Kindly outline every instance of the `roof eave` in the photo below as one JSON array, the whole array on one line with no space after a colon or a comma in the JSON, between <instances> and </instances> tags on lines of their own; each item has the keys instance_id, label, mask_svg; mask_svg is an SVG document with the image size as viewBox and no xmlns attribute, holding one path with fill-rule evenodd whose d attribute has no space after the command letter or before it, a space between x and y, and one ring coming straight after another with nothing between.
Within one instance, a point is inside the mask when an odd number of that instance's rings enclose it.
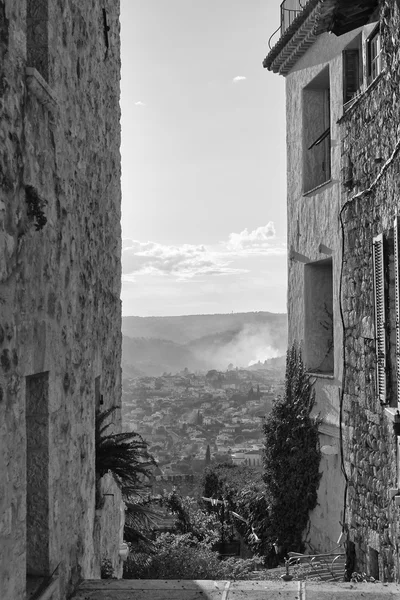
<instances>
[{"instance_id":1,"label":"roof eave","mask_svg":"<svg viewBox=\"0 0 400 600\"><path fill-rule=\"evenodd\" d=\"M318 36L326 32L331 32L337 35L341 35L366 24L377 3L377 0L365 0L364 10L360 5L361 15L356 15L349 21L343 18L343 11L346 12L347 0L309 0L302 12L287 29L263 61L263 67L269 70L282 75L287 75L296 63L314 43Z\"/></svg>"}]
</instances>

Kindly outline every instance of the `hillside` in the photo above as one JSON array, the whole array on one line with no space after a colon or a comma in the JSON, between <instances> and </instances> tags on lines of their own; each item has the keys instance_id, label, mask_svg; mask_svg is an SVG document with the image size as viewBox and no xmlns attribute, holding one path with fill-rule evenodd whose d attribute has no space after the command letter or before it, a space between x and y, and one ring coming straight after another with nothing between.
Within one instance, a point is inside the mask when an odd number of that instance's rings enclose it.
<instances>
[{"instance_id":1,"label":"hillside","mask_svg":"<svg viewBox=\"0 0 400 600\"><path fill-rule=\"evenodd\" d=\"M166 372L174 374L181 371L186 367L192 371L207 370L207 364L197 359L187 346L177 344L169 340L140 338L131 338L123 335L122 356L122 367L125 375L134 377L146 375L151 376L159 376Z\"/></svg>"},{"instance_id":2,"label":"hillside","mask_svg":"<svg viewBox=\"0 0 400 600\"><path fill-rule=\"evenodd\" d=\"M173 341L177 343L184 344L204 336L212 335L226 331L238 331L246 325L261 328L267 324L272 333L285 331L285 338L287 327L287 315L283 313L257 312L241 313L202 315L168 316L162 317L144 317L128 316L122 318L122 334L134 338L163 339Z\"/></svg>"},{"instance_id":3,"label":"hillside","mask_svg":"<svg viewBox=\"0 0 400 600\"><path fill-rule=\"evenodd\" d=\"M234 366L245 367L258 361L262 361L285 354L287 345L287 318L285 314L277 314L265 312L213 315L196 315L172 317L124 317L122 325L123 338L123 368L125 373L133 376L141 373L154 376L167 372L176 373L187 367L191 371L208 370L213 368L225 370L231 362Z\"/></svg>"}]
</instances>

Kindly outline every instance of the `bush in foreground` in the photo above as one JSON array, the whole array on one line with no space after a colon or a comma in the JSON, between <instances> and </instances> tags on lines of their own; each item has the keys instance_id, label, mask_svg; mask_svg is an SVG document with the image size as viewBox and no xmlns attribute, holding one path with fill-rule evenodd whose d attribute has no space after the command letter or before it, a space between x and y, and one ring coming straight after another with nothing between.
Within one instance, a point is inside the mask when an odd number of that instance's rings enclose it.
<instances>
[{"instance_id":1,"label":"bush in foreground","mask_svg":"<svg viewBox=\"0 0 400 600\"><path fill-rule=\"evenodd\" d=\"M251 573L259 567L260 559L252 559L246 560L231 558L224 560L220 560L217 553L211 550L209 544L198 541L192 534L183 534L179 535L166 533L159 536L155 543L155 553L151 555L135 551L130 554L125 566L124 577L135 579L184 579L188 580L205 579L223 580L248 579Z\"/></svg>"}]
</instances>

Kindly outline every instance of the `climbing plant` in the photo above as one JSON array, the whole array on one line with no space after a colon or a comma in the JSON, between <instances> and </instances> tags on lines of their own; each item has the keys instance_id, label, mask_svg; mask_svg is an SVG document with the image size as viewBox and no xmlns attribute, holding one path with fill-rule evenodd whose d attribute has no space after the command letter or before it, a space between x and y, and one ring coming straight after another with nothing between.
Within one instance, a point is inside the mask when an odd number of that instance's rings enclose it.
<instances>
[{"instance_id":1,"label":"climbing plant","mask_svg":"<svg viewBox=\"0 0 400 600\"><path fill-rule=\"evenodd\" d=\"M268 544L276 544L282 557L289 551L303 552L304 548L304 535L309 523L309 513L317 505L317 493L321 476L319 469L321 456L319 444L318 426L321 420L311 414L315 404L315 394L302 359L301 351L295 343L287 352L285 387L284 397L276 400L272 409L263 426L264 438L264 471L263 476L266 487L268 510Z\"/></svg>"}]
</instances>

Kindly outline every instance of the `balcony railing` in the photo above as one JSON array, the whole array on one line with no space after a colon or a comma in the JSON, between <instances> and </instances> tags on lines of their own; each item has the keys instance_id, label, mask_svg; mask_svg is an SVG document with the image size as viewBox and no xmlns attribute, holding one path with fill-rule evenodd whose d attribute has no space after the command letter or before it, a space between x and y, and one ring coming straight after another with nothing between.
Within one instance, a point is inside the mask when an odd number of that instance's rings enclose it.
<instances>
[{"instance_id":1,"label":"balcony railing","mask_svg":"<svg viewBox=\"0 0 400 600\"><path fill-rule=\"evenodd\" d=\"M307 0L284 0L281 4L281 21L280 34L283 35L286 30L303 10Z\"/></svg>"}]
</instances>

